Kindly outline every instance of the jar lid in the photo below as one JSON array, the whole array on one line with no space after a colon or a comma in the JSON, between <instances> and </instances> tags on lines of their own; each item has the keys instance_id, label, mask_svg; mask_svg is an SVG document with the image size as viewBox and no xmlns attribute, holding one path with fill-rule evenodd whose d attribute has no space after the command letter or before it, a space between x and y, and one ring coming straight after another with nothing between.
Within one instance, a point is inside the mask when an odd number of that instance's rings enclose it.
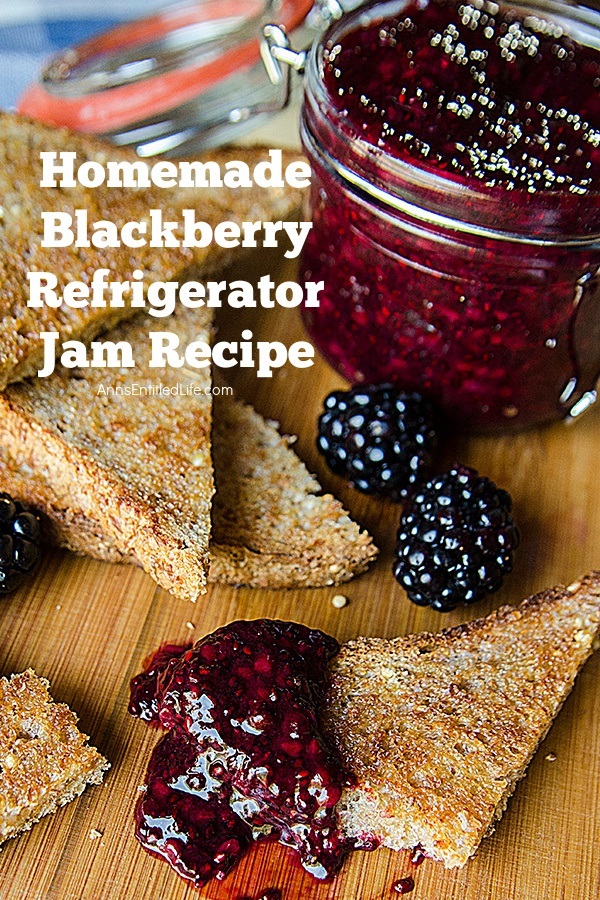
<instances>
[{"instance_id":1,"label":"jar lid","mask_svg":"<svg viewBox=\"0 0 600 900\"><path fill-rule=\"evenodd\" d=\"M312 12L311 29L342 12L337 0L324 0L313 9L313 0L186 0L143 18L121 24L58 55L44 69L40 81L26 90L19 103L19 112L50 124L107 135L119 144L131 144L145 156L213 145L256 123L256 117L281 109L287 100L284 89L271 83L261 62L261 40L266 23L277 21L286 32L298 28Z\"/></svg>"}]
</instances>

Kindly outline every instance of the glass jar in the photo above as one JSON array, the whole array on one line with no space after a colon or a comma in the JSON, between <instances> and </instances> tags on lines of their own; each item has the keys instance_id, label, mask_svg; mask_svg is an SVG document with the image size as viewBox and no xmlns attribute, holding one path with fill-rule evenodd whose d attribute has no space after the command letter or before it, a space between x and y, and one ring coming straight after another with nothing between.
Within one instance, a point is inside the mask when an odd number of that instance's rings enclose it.
<instances>
[{"instance_id":1,"label":"glass jar","mask_svg":"<svg viewBox=\"0 0 600 900\"><path fill-rule=\"evenodd\" d=\"M547 190L534 193L488 187L394 156L368 142L347 117L340 113L324 81L324 52L359 27L397 14L407 3L385 2L361 8L331 25L308 59L301 128L303 144L313 168L311 208L314 225L302 259L302 278L324 282L320 307L303 310L310 336L331 364L350 381L391 382L427 393L451 419L477 430L500 430L577 416L595 400L600 368L600 193L591 190L582 196L564 191ZM533 13L555 22L585 45L600 46L600 12L574 4L541 0L537 3L510 3L523 16Z\"/></svg>"}]
</instances>

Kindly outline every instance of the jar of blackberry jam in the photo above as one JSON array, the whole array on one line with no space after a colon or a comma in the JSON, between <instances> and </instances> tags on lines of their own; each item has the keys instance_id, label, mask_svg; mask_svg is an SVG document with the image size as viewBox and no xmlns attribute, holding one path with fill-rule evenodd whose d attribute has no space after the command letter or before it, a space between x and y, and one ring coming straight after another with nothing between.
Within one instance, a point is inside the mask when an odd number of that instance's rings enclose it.
<instances>
[{"instance_id":1,"label":"jar of blackberry jam","mask_svg":"<svg viewBox=\"0 0 600 900\"><path fill-rule=\"evenodd\" d=\"M389 381L427 393L450 419L477 430L500 430L577 416L595 400L600 368L600 12L581 5L544 0L534 3L450 2L446 0L408 0L365 5L332 25L308 58L302 126L303 142L314 169L311 205L314 225L302 258L303 278L325 282L320 307L303 310L311 337L332 365L350 380Z\"/></svg>"}]
</instances>

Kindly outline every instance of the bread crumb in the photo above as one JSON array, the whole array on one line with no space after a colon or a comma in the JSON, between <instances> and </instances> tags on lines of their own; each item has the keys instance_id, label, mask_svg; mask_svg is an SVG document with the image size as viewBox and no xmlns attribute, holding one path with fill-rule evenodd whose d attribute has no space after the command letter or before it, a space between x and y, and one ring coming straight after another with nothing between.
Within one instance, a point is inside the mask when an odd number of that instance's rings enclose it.
<instances>
[{"instance_id":1,"label":"bread crumb","mask_svg":"<svg viewBox=\"0 0 600 900\"><path fill-rule=\"evenodd\" d=\"M332 599L332 604L336 609L340 609L346 606L349 601L347 597L340 594L336 594Z\"/></svg>"},{"instance_id":2,"label":"bread crumb","mask_svg":"<svg viewBox=\"0 0 600 900\"><path fill-rule=\"evenodd\" d=\"M186 628L190 630L194 630L196 626L195 625L193 622L189 621L186 624Z\"/></svg>"},{"instance_id":3,"label":"bread crumb","mask_svg":"<svg viewBox=\"0 0 600 900\"><path fill-rule=\"evenodd\" d=\"M554 752L550 752L545 756L546 761L554 762L557 758L556 754Z\"/></svg>"},{"instance_id":4,"label":"bread crumb","mask_svg":"<svg viewBox=\"0 0 600 900\"><path fill-rule=\"evenodd\" d=\"M104 835L103 834L102 832L96 829L91 829L89 835L90 840L95 840L100 838Z\"/></svg>"}]
</instances>

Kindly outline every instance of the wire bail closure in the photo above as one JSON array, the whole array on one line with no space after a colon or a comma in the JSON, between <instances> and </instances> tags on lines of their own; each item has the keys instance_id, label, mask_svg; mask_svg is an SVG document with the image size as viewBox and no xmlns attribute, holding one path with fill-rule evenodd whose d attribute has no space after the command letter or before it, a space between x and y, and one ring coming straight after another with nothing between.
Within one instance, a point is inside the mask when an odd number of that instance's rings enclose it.
<instances>
[{"instance_id":1,"label":"wire bail closure","mask_svg":"<svg viewBox=\"0 0 600 900\"><path fill-rule=\"evenodd\" d=\"M292 70L303 76L307 54L307 50L297 51L292 50L290 41L284 28L279 25L269 24L264 27L260 50L263 63L270 81L272 85L281 89L279 99L274 105L273 112L282 110L288 106L291 94L291 76Z\"/></svg>"},{"instance_id":2,"label":"wire bail closure","mask_svg":"<svg viewBox=\"0 0 600 900\"><path fill-rule=\"evenodd\" d=\"M265 68L272 84L279 85L285 80L289 80L289 74L292 69L303 75L307 55L307 51L292 51L289 39L283 27L278 25L269 24L263 28L263 39L261 43L261 54ZM286 77L283 72L282 64L288 67Z\"/></svg>"},{"instance_id":3,"label":"wire bail closure","mask_svg":"<svg viewBox=\"0 0 600 900\"><path fill-rule=\"evenodd\" d=\"M297 51L292 49L290 40L284 26L272 23L266 25L263 29L263 37L260 48L262 60L271 84L283 87L278 107L272 111L279 111L287 107L291 93L291 76L292 70L303 76L310 47ZM321 0L316 5L320 26L324 27L344 14L344 9L337 0Z\"/></svg>"},{"instance_id":4,"label":"wire bail closure","mask_svg":"<svg viewBox=\"0 0 600 900\"><path fill-rule=\"evenodd\" d=\"M289 70L293 69L303 76L306 61L310 48L295 52L291 47L290 41L284 26L276 24L268 24L263 29L263 39L261 43L261 54L265 68L272 84L276 85L280 84L289 77ZM320 27L324 28L332 22L341 18L344 13L344 9L338 0L318 0L315 8L318 14ZM288 75L284 76L281 64L288 66Z\"/></svg>"}]
</instances>

